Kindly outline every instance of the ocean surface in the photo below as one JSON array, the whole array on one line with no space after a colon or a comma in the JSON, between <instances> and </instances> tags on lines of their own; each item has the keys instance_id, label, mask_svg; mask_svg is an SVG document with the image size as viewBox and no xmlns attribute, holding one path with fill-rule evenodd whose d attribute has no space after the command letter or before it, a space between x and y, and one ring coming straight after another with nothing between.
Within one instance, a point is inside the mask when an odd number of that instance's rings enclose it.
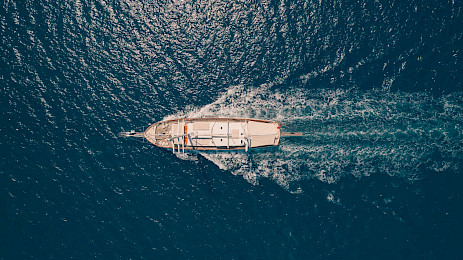
<instances>
[{"instance_id":1,"label":"ocean surface","mask_svg":"<svg viewBox=\"0 0 463 260\"><path fill-rule=\"evenodd\" d=\"M381 1L335 0L331 1L299 0L230 1L216 0L59 0L3 0L0 5L1 44L0 87L1 117L0 155L0 259L463 259L463 17L463 3L459 0L391 0ZM249 153L204 153L179 156L143 141L117 137L120 131L141 130L157 121L179 117L205 117L209 116L258 118L282 122L282 131L302 131L304 136L283 139L278 148L254 150Z\"/></svg>"}]
</instances>

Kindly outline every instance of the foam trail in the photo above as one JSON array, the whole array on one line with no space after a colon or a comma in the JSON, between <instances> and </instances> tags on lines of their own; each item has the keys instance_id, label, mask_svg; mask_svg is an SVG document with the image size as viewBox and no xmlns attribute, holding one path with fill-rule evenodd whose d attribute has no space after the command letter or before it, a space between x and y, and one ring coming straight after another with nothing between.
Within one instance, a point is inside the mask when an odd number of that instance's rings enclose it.
<instances>
[{"instance_id":1,"label":"foam trail","mask_svg":"<svg viewBox=\"0 0 463 260\"><path fill-rule=\"evenodd\" d=\"M167 118L184 117L244 117L276 120L282 122L284 131L305 131L305 137L283 139L279 148L271 151L253 151L253 166L245 153L202 153L205 157L223 169L242 176L255 185L261 177L272 179L290 191L299 192L297 183L301 180L316 178L324 182L333 183L347 173L359 177L380 173L406 178L412 181L421 178L424 170L443 171L460 171L463 165L463 93L454 93L437 99L425 93L408 93L380 90L362 91L354 89L346 90L336 90L318 89L308 90L292 89L270 93L268 84L253 89L241 85L232 87L213 103L200 108L192 108Z\"/></svg>"}]
</instances>

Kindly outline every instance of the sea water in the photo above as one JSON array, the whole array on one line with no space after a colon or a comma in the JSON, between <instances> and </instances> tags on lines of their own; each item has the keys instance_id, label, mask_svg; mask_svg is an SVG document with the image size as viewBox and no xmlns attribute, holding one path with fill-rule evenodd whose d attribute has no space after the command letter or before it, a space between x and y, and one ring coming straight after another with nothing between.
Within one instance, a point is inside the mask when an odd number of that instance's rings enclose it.
<instances>
[{"instance_id":1,"label":"sea water","mask_svg":"<svg viewBox=\"0 0 463 260\"><path fill-rule=\"evenodd\" d=\"M1 47L1 106L0 259L185 259L460 259L463 255L460 236L462 232L463 140L462 6L461 1L221 1L147 1L121 0L30 1L8 0L0 5ZM180 157L147 142L118 138L118 132L139 129L164 119L208 116L257 118L282 122L282 131L301 131L303 136L282 139L278 149L253 149L250 153L199 153Z\"/></svg>"}]
</instances>

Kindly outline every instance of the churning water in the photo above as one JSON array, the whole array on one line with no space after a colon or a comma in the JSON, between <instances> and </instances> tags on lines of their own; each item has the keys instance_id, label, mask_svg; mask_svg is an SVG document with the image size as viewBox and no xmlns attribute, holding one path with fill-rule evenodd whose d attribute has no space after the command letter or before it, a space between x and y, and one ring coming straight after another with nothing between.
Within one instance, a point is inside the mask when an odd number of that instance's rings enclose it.
<instances>
[{"instance_id":1,"label":"churning water","mask_svg":"<svg viewBox=\"0 0 463 260\"><path fill-rule=\"evenodd\" d=\"M296 89L274 90L268 85L252 88L246 88L240 85L229 88L217 101L199 108L189 107L180 113L164 118L169 119L181 117L239 117L273 119L283 123L283 131L303 131L305 136L282 139L280 148L262 152L256 151L250 157L243 153L202 153L202 155L216 164L222 169L230 171L234 174L242 176L255 185L260 177L270 178L289 190L297 186L298 181L316 178L324 182L332 183L348 173L358 178L378 173L401 177L411 181L420 179L426 170L441 172L448 169L456 172L460 171L463 163L463 96L460 92L436 98L423 92L408 93L379 90L362 91L357 89L339 90L320 89L304 90Z\"/></svg>"}]
</instances>

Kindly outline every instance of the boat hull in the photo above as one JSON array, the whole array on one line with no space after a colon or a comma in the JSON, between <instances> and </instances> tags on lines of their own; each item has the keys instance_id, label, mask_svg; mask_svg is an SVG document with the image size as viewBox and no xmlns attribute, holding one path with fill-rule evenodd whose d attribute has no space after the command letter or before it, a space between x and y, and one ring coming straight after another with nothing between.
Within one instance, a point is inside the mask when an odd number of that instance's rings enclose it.
<instances>
[{"instance_id":1,"label":"boat hull","mask_svg":"<svg viewBox=\"0 0 463 260\"><path fill-rule=\"evenodd\" d=\"M157 122L147 128L144 133L144 136L148 141L157 146L170 149L187 150L245 150L262 147L277 146L280 140L280 124L274 121L253 119L235 118L188 118L184 119L176 119Z\"/></svg>"}]
</instances>

